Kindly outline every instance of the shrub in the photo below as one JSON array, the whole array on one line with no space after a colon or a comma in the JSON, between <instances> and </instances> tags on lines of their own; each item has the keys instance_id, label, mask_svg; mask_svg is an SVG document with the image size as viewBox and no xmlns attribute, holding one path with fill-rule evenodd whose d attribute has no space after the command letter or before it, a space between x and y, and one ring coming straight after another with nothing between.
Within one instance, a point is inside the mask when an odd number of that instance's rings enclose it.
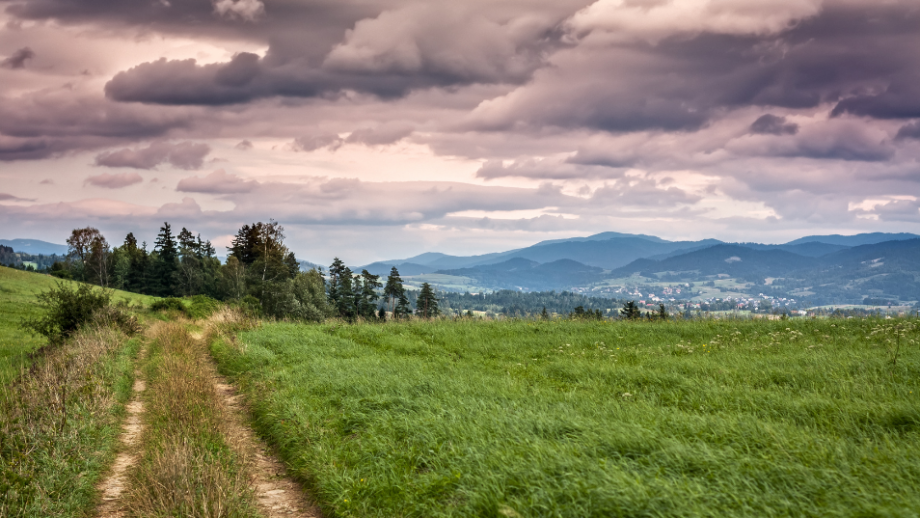
<instances>
[{"instance_id":1,"label":"shrub","mask_svg":"<svg viewBox=\"0 0 920 518\"><path fill-rule=\"evenodd\" d=\"M186 311L182 299L173 297L167 297L154 301L150 306L151 311L168 311L173 310L185 313Z\"/></svg>"},{"instance_id":2,"label":"shrub","mask_svg":"<svg viewBox=\"0 0 920 518\"><path fill-rule=\"evenodd\" d=\"M37 304L47 311L42 317L23 319L20 324L21 328L32 333L44 336L53 344L58 344L69 337L81 327L93 319L94 314L109 307L111 302L111 293L101 288L97 289L88 284L80 284L74 289L63 283L57 283L56 287L37 295Z\"/></svg>"},{"instance_id":3,"label":"shrub","mask_svg":"<svg viewBox=\"0 0 920 518\"><path fill-rule=\"evenodd\" d=\"M211 315L221 307L221 303L214 299L205 295L196 295L187 300L190 302L184 310L189 317L195 319L205 318Z\"/></svg>"}]
</instances>

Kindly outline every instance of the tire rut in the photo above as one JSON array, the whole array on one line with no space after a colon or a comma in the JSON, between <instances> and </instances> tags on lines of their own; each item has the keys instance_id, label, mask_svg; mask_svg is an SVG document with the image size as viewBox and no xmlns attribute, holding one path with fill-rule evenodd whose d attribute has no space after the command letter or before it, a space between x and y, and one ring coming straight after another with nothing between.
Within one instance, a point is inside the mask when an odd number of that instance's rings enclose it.
<instances>
[{"instance_id":1,"label":"tire rut","mask_svg":"<svg viewBox=\"0 0 920 518\"><path fill-rule=\"evenodd\" d=\"M142 395L146 388L146 383L139 368L146 354L147 347L146 343L139 353L135 369L135 380L132 389L132 399L126 406L128 415L123 424L119 440L120 450L115 459L108 474L97 487L101 495L101 502L98 506L95 516L99 518L121 518L127 515L123 505L122 498L127 486L126 476L129 469L136 464L138 457L137 446L143 427L142 415L144 410L144 403L141 399Z\"/></svg>"}]
</instances>

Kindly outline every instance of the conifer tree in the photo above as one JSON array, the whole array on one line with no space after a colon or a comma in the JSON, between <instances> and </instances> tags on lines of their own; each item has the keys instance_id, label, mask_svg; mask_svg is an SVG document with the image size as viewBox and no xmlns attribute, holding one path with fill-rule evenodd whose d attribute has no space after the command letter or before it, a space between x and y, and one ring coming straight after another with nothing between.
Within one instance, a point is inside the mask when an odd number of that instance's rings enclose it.
<instances>
[{"instance_id":1,"label":"conifer tree","mask_svg":"<svg viewBox=\"0 0 920 518\"><path fill-rule=\"evenodd\" d=\"M407 318L411 313L411 309L410 302L406 294L405 290L402 290L396 300L396 304L393 313L395 319Z\"/></svg>"},{"instance_id":2,"label":"conifer tree","mask_svg":"<svg viewBox=\"0 0 920 518\"><path fill-rule=\"evenodd\" d=\"M401 300L405 298L404 309L407 316L409 309L409 305L408 300L405 295L405 290L399 273L396 267L393 266L387 280L384 290L384 297L389 303L394 318L399 318L400 313L397 313L397 307L400 307Z\"/></svg>"},{"instance_id":3,"label":"conifer tree","mask_svg":"<svg viewBox=\"0 0 920 518\"><path fill-rule=\"evenodd\" d=\"M365 268L361 273L361 288L358 308L358 312L362 317L374 320L379 296L377 290L383 286L379 280L380 276L371 274Z\"/></svg>"},{"instance_id":4,"label":"conifer tree","mask_svg":"<svg viewBox=\"0 0 920 518\"><path fill-rule=\"evenodd\" d=\"M344 267L341 273L338 277L338 291L337 289L338 300L335 306L338 311L340 317L350 321L354 320L357 314L357 309L355 305L355 298L353 286L353 273L348 267Z\"/></svg>"},{"instance_id":5,"label":"conifer tree","mask_svg":"<svg viewBox=\"0 0 920 518\"><path fill-rule=\"evenodd\" d=\"M330 266L328 272L329 279L328 286L328 294L327 294L329 302L332 306L337 308L341 296L340 293L340 280L343 275L346 268L343 262L337 257L335 257L333 262Z\"/></svg>"},{"instance_id":6,"label":"conifer tree","mask_svg":"<svg viewBox=\"0 0 920 518\"><path fill-rule=\"evenodd\" d=\"M635 301L628 301L623 304L622 310L621 308L620 312L622 317L630 320L637 319L641 318L641 313Z\"/></svg>"},{"instance_id":7,"label":"conifer tree","mask_svg":"<svg viewBox=\"0 0 920 518\"><path fill-rule=\"evenodd\" d=\"M153 291L155 295L166 297L178 295L177 285L178 265L179 252L168 222L164 222L156 239L154 249L156 253L155 258L151 263Z\"/></svg>"},{"instance_id":8,"label":"conifer tree","mask_svg":"<svg viewBox=\"0 0 920 518\"><path fill-rule=\"evenodd\" d=\"M422 284L421 289L416 302L416 314L424 318L429 319L439 315L438 300L430 284L426 282Z\"/></svg>"}]
</instances>

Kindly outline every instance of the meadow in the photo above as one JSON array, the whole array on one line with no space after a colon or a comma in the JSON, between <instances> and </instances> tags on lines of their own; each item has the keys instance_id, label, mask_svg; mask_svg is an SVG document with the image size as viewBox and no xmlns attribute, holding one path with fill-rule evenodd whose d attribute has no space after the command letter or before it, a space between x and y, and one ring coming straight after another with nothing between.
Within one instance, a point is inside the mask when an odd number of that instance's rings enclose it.
<instances>
[{"instance_id":1,"label":"meadow","mask_svg":"<svg viewBox=\"0 0 920 518\"><path fill-rule=\"evenodd\" d=\"M50 276L0 266L0 385L7 383L24 368L29 366L29 354L44 344L45 339L21 329L19 325L22 319L36 316L40 312L36 301L36 295L55 287L58 282L71 286L77 285L72 281L63 281ZM152 297L116 290L113 297L113 302L127 301L132 304L146 304L155 299Z\"/></svg>"},{"instance_id":2,"label":"meadow","mask_svg":"<svg viewBox=\"0 0 920 518\"><path fill-rule=\"evenodd\" d=\"M808 320L772 321L613 322L443 321L372 325L265 323L211 346L221 369L239 383L251 407L255 428L271 442L329 516L574 516L918 516L920 507L920 353L917 320Z\"/></svg>"}]
</instances>

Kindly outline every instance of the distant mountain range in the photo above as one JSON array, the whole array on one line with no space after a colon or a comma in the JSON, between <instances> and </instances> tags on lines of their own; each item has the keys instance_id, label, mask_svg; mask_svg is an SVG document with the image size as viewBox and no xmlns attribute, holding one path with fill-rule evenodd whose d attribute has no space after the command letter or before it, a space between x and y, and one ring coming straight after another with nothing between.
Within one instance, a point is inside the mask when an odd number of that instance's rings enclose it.
<instances>
[{"instance_id":1,"label":"distant mountain range","mask_svg":"<svg viewBox=\"0 0 920 518\"><path fill-rule=\"evenodd\" d=\"M761 293L777 296L806 298L818 303L857 303L867 296L895 301L918 301L920 295L920 235L905 233L877 233L853 235L807 236L784 244L728 243L713 239L694 241L669 241L653 236L609 232L592 236L541 242L529 247L497 253L463 257L436 253L427 253L401 260L375 262L355 270L367 269L373 274L388 275L393 265L412 282L428 282L444 286L466 286L470 289L569 290L611 294L665 290L670 285L689 285L705 283L706 289L688 290L696 298L721 294L756 297Z\"/></svg>"},{"instance_id":2,"label":"distant mountain range","mask_svg":"<svg viewBox=\"0 0 920 518\"><path fill-rule=\"evenodd\" d=\"M456 256L431 252L400 260L381 261L353 268L356 273L363 269L385 277L394 265L410 285L429 282L444 289L476 291L506 289L530 291L565 290L619 297L637 293L665 297L681 289L680 298L747 297L769 296L804 299L814 304L860 303L865 298L915 303L920 300L920 236L908 233L871 233L848 236L838 235L808 236L782 244L728 243L714 239L694 241L670 241L651 235L607 232L591 236L544 241L528 247L495 253L471 256ZM31 239L0 240L18 252L34 254L66 254L68 247ZM314 267L313 263L302 261L302 268Z\"/></svg>"},{"instance_id":3,"label":"distant mountain range","mask_svg":"<svg viewBox=\"0 0 920 518\"><path fill-rule=\"evenodd\" d=\"M66 255L68 251L68 245L63 245L55 244L39 240L31 239L0 239L0 245L4 245L12 248L17 252L25 253L35 255L50 255L54 254L61 255Z\"/></svg>"}]
</instances>

